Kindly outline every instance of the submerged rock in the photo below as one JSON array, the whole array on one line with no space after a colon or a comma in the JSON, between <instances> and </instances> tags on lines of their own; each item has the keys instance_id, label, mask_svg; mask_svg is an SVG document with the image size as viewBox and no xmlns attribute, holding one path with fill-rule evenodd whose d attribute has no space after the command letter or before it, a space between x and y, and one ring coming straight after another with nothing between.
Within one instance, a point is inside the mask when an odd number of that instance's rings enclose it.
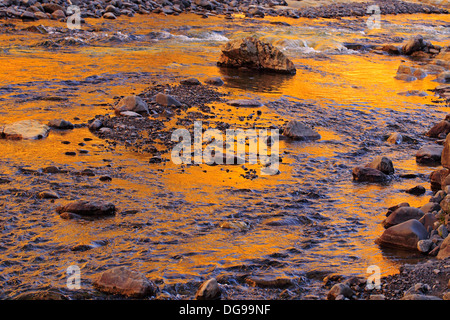
<instances>
[{"instance_id":1,"label":"submerged rock","mask_svg":"<svg viewBox=\"0 0 450 320\"><path fill-rule=\"evenodd\" d=\"M243 39L233 40L227 43L222 49L222 54L217 64L222 67L244 68L290 74L295 74L296 70L294 64L279 50L268 43L265 43L253 37L248 37Z\"/></svg>"},{"instance_id":2,"label":"submerged rock","mask_svg":"<svg viewBox=\"0 0 450 320\"><path fill-rule=\"evenodd\" d=\"M38 121L34 120L24 120L9 124L4 126L0 135L3 138L14 140L19 140L23 139L32 140L42 139L47 137L50 129L47 125L43 124Z\"/></svg>"},{"instance_id":3,"label":"submerged rock","mask_svg":"<svg viewBox=\"0 0 450 320\"><path fill-rule=\"evenodd\" d=\"M72 215L79 216L95 217L115 215L116 210L115 205L109 202L103 201L89 201L81 200L72 202L64 206L60 206L55 209L62 217L71 219Z\"/></svg>"},{"instance_id":4,"label":"submerged rock","mask_svg":"<svg viewBox=\"0 0 450 320\"><path fill-rule=\"evenodd\" d=\"M321 138L320 134L319 134L301 122L294 120L288 122L286 126L285 126L282 134L287 137L294 140L301 140L305 141L312 140L317 140Z\"/></svg>"},{"instance_id":5,"label":"submerged rock","mask_svg":"<svg viewBox=\"0 0 450 320\"><path fill-rule=\"evenodd\" d=\"M251 99L236 99L234 100L229 100L228 103L230 105L238 107L258 107L262 106L261 102L257 101L259 100Z\"/></svg>"}]
</instances>

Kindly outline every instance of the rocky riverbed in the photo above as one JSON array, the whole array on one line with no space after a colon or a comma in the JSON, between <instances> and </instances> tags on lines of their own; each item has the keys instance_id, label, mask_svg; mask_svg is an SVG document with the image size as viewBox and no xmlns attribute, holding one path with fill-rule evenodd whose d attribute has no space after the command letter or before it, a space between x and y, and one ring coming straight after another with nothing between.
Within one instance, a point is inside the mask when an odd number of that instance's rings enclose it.
<instances>
[{"instance_id":1,"label":"rocky riverbed","mask_svg":"<svg viewBox=\"0 0 450 320\"><path fill-rule=\"evenodd\" d=\"M193 3L188 6L172 3L143 3L138 10L130 3L100 3L84 17L89 25L69 40L63 25L43 26L39 21L30 26L4 24L3 32L31 37L32 47L65 58L63 50L79 57L101 55L100 48L119 46L125 52L135 45L145 52L161 43L169 62L154 54L156 70L130 71L140 58L137 52L129 62L119 55L129 69L71 79L29 80L27 92L17 79L1 87L4 111L1 142L5 148L0 179L2 244L1 297L20 299L121 299L125 297L161 299L353 299L448 298L448 258L436 260L448 237L448 214L446 205L446 164L441 159L449 126L445 116L447 103L448 44L445 40L445 22L434 16L438 37L381 35L347 40L336 51L318 50L311 56L293 56L296 74L264 74L251 71L255 64L245 64L238 70L217 67L222 49L235 30L224 18L213 15L245 12L247 19L237 21L252 34L263 26L289 33L296 20L262 22L254 18L265 16L305 17L339 17L364 15L365 6L340 4L306 10L278 9L273 1L261 14L231 8L237 4ZM262 175L263 162L255 165L173 165L170 160L173 130L180 127L192 132L195 121L201 121L204 129L280 129L280 171L270 176ZM199 33L185 35L185 20L173 20L182 26L144 33L115 31L113 37L98 35L104 23L88 20L112 13L121 19L137 12L161 16L182 13L187 9L233 32L218 33L214 26L199 50L196 44L179 48L169 39L199 41ZM405 250L376 245L375 240L400 223L391 221L400 215L396 208L410 207L405 216L422 225L426 232ZM383 1L383 13L446 12L422 5ZM39 2L10 4L6 16L36 19L22 12L33 6L57 23L66 17L49 17L58 10L39 9ZM366 268L376 264L383 272L381 288L368 290ZM81 268L81 290L70 290L65 283L68 265ZM346 63L368 68L369 77L340 80L358 68L342 71ZM7 116L39 109L44 115L36 119L12 121ZM350 20L322 22L337 29L339 35ZM289 37L273 42L284 47L283 52L291 56ZM373 61L384 72L382 81L370 79L378 73L368 61ZM362 32L366 21L356 20L351 27ZM308 77L321 84L308 93ZM376 88L386 101L380 102L372 89ZM166 46L179 53L173 61ZM189 18L193 31L198 27L196 18ZM122 88L128 81L140 89ZM18 110L9 110L11 100L19 106ZM185 50L199 59L187 60ZM221 39L221 43L208 44L210 38ZM393 93L389 85L398 86Z\"/></svg>"}]
</instances>

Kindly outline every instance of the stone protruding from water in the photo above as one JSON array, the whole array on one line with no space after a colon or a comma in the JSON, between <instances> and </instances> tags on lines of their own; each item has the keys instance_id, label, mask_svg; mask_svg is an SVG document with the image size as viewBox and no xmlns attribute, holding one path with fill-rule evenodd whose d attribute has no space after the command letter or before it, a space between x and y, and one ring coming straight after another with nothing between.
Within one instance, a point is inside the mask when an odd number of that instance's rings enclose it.
<instances>
[{"instance_id":1,"label":"stone protruding from water","mask_svg":"<svg viewBox=\"0 0 450 320\"><path fill-rule=\"evenodd\" d=\"M106 293L123 295L128 297L137 298L143 298L149 296L154 296L158 290L157 286L143 274L122 266L109 269L100 274L93 284L96 289Z\"/></svg>"},{"instance_id":2,"label":"stone protruding from water","mask_svg":"<svg viewBox=\"0 0 450 320\"><path fill-rule=\"evenodd\" d=\"M221 67L242 68L288 74L296 74L296 69L292 61L285 56L284 53L268 43L265 43L253 37L247 37L242 39L233 40L225 44L222 50L222 54L217 64Z\"/></svg>"},{"instance_id":3,"label":"stone protruding from water","mask_svg":"<svg viewBox=\"0 0 450 320\"><path fill-rule=\"evenodd\" d=\"M42 139L48 136L50 129L47 125L43 124L38 121L34 120L23 120L10 124L8 124L1 128L0 137L2 138L14 140L20 140L24 139L29 140L35 140Z\"/></svg>"}]
</instances>

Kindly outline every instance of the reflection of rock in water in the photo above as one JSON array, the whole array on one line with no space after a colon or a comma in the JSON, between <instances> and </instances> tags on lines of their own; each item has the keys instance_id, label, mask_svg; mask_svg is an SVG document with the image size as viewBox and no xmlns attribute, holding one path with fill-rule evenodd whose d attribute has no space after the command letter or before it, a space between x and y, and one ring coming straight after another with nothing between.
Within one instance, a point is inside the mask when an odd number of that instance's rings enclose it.
<instances>
[{"instance_id":1,"label":"reflection of rock in water","mask_svg":"<svg viewBox=\"0 0 450 320\"><path fill-rule=\"evenodd\" d=\"M234 88L238 88L255 92L262 93L270 92L271 93L281 93L283 88L289 81L293 81L294 75L284 74L276 74L251 70L236 69L230 68L219 68L220 72L226 86Z\"/></svg>"}]
</instances>

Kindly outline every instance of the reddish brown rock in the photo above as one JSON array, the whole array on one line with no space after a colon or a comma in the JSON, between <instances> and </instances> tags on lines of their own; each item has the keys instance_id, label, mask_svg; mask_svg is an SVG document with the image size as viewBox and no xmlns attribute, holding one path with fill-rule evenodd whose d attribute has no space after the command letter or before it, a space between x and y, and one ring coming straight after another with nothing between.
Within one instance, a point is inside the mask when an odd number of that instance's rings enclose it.
<instances>
[{"instance_id":1,"label":"reddish brown rock","mask_svg":"<svg viewBox=\"0 0 450 320\"><path fill-rule=\"evenodd\" d=\"M98 276L93 283L94 287L100 291L112 294L117 294L135 298L142 298L155 295L158 289L157 286L144 275L138 272L129 269L125 267L115 267L104 272Z\"/></svg>"},{"instance_id":2,"label":"reddish brown rock","mask_svg":"<svg viewBox=\"0 0 450 320\"><path fill-rule=\"evenodd\" d=\"M233 40L227 43L222 49L222 54L217 64L222 67L244 68L288 74L295 74L296 70L293 62L289 59L279 50L270 44L262 42L254 37L248 37L243 39Z\"/></svg>"}]
</instances>

